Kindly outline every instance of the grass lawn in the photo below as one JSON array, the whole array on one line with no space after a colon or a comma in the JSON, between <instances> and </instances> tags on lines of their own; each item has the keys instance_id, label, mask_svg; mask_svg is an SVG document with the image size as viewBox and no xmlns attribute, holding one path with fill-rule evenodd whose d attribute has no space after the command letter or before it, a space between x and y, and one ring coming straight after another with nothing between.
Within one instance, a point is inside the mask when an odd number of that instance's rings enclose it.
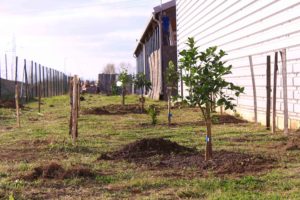
<instances>
[{"instance_id":1,"label":"grass lawn","mask_svg":"<svg viewBox=\"0 0 300 200\"><path fill-rule=\"evenodd\" d=\"M201 118L200 111L195 108L174 109L173 114L173 122L177 124L168 128L167 123L167 115L166 102L146 101L146 106L150 104L157 104L161 108L157 126L150 125L150 117L146 114L80 115L79 124L79 138L76 146L72 145L68 132L68 125L70 108L68 96L60 96L47 99L43 99L42 114L37 113L37 102L28 103L21 112L21 128L16 128L14 110L0 108L0 199L9 199L9 197L17 199L179 199L300 199L300 150L288 151L283 146L289 139L283 136L282 132L273 135L263 127L252 123L230 124L219 124L213 125L213 148L217 153L222 151L260 155L275 160L270 168L240 173L215 173L214 169L209 168L203 173L193 165L158 167L154 164L161 158L155 156L150 158L145 157L143 161L153 162L153 166L129 161L125 159L113 160L98 159L100 155L109 152L116 151L128 144L144 138L153 138L162 137L202 153L205 147L205 126L197 123ZM72 176L61 178L46 177L29 180L23 178L32 173L36 167L45 166L50 163L56 163L66 170L79 166L92 172L94 176ZM94 107L99 107L111 104L120 104L122 97L112 97L92 95L87 94L81 104L81 111ZM130 104L137 103L138 96L130 96L126 98L126 103Z\"/></svg>"}]
</instances>

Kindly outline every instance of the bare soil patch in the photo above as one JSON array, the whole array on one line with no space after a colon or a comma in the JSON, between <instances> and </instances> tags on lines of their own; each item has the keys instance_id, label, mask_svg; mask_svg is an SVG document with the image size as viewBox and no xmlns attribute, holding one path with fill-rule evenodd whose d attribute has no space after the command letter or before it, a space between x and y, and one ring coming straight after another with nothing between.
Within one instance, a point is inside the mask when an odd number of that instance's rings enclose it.
<instances>
[{"instance_id":1,"label":"bare soil patch","mask_svg":"<svg viewBox=\"0 0 300 200\"><path fill-rule=\"evenodd\" d=\"M16 108L15 101L16 100L0 100L0 108L7 108L14 109ZM19 104L19 107L21 108L25 107L21 104Z\"/></svg>"},{"instance_id":2,"label":"bare soil patch","mask_svg":"<svg viewBox=\"0 0 300 200\"><path fill-rule=\"evenodd\" d=\"M38 179L59 179L80 178L91 178L95 177L96 174L86 167L78 165L66 170L59 164L54 162L52 162L52 163L34 168L33 171L26 175L21 177L23 179L28 181L32 181Z\"/></svg>"},{"instance_id":3,"label":"bare soil patch","mask_svg":"<svg viewBox=\"0 0 300 200\"><path fill-rule=\"evenodd\" d=\"M106 106L94 108L90 108L83 111L83 114L87 114L102 115L117 115L134 114L146 113L146 110L141 111L140 105L138 104L131 104L123 105L125 106L115 104L111 104Z\"/></svg>"},{"instance_id":4,"label":"bare soil patch","mask_svg":"<svg viewBox=\"0 0 300 200\"><path fill-rule=\"evenodd\" d=\"M300 150L300 136L298 132L296 135L294 135L290 136L287 140L280 143L276 145L271 146L271 148L281 149L285 151L293 151Z\"/></svg>"},{"instance_id":5,"label":"bare soil patch","mask_svg":"<svg viewBox=\"0 0 300 200\"><path fill-rule=\"evenodd\" d=\"M103 154L97 160L124 160L135 163L140 166L148 167L155 170L159 170L163 168L175 169L179 170L189 168L196 168L197 172L204 174L211 171L217 175L234 174L238 174L262 172L262 171L273 168L275 163L275 159L267 158L260 155L253 155L244 153L224 151L215 151L213 160L206 162L204 156L204 152L198 152L194 149L188 148L162 138L158 138L154 139L144 139L127 145L117 151L109 153Z\"/></svg>"}]
</instances>

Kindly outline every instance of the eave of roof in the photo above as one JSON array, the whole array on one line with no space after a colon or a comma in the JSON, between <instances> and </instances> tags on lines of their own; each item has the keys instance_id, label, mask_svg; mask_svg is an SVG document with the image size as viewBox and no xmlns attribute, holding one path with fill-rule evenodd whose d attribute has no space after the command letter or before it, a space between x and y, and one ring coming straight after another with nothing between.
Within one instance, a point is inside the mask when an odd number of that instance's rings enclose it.
<instances>
[{"instance_id":1,"label":"eave of roof","mask_svg":"<svg viewBox=\"0 0 300 200\"><path fill-rule=\"evenodd\" d=\"M171 1L165 3L161 5L157 6L153 8L154 10L154 12L153 12L148 24L145 30L142 35L142 36L138 42L138 44L136 48L135 47L134 55L138 56L137 55L137 53L140 47L141 43L142 43L146 42L144 40L148 31L151 26L151 25L154 21L153 17L158 13L160 12L176 6L176 2L175 0L171 0Z\"/></svg>"}]
</instances>

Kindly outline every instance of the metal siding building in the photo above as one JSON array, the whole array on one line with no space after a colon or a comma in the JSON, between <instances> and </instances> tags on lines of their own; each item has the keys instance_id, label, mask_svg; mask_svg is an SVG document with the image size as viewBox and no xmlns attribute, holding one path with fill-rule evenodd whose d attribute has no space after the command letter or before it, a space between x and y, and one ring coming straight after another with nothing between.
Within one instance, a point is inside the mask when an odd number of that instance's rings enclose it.
<instances>
[{"instance_id":1,"label":"metal siding building","mask_svg":"<svg viewBox=\"0 0 300 200\"><path fill-rule=\"evenodd\" d=\"M227 59L228 63L233 65L233 74L227 77L228 80L234 83L245 87L245 94L241 95L237 100L237 111L245 118L249 120L254 120L254 101L249 58L253 59L254 75L256 84L258 121L265 124L266 108L266 57L271 56L272 80L273 78L275 52L286 49L287 67L287 78L289 127L294 128L299 128L300 112L300 0L210 0L177 0L176 4L177 12L177 37L178 51L184 49L188 37L194 37L201 51L211 46L217 46L228 53ZM284 108L283 91L282 68L282 59L279 53L279 64L277 90L277 116L276 120L279 128L283 128L283 114ZM273 88L273 79L271 82Z\"/></svg>"}]
</instances>

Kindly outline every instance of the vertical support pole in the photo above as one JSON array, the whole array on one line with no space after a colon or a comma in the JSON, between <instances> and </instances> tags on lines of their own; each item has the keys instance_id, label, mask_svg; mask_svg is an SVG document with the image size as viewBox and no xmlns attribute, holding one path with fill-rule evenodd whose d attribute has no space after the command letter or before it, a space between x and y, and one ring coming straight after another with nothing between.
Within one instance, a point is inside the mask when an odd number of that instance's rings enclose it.
<instances>
[{"instance_id":1,"label":"vertical support pole","mask_svg":"<svg viewBox=\"0 0 300 200\"><path fill-rule=\"evenodd\" d=\"M38 97L38 75L37 64L35 61L35 97Z\"/></svg>"},{"instance_id":2,"label":"vertical support pole","mask_svg":"<svg viewBox=\"0 0 300 200\"><path fill-rule=\"evenodd\" d=\"M38 89L39 87L38 96L38 111L40 114L41 110L41 82L42 84L41 79L41 66L39 63L39 85Z\"/></svg>"},{"instance_id":3,"label":"vertical support pole","mask_svg":"<svg viewBox=\"0 0 300 200\"><path fill-rule=\"evenodd\" d=\"M72 133L73 145L74 143L75 145L78 134L78 102L78 77L79 76L75 75L73 81L73 100L72 111Z\"/></svg>"},{"instance_id":4,"label":"vertical support pole","mask_svg":"<svg viewBox=\"0 0 300 200\"><path fill-rule=\"evenodd\" d=\"M270 130L271 125L270 124L271 107L271 56L267 56L267 60L266 77L266 99L267 97L266 106L266 126L267 130Z\"/></svg>"},{"instance_id":5,"label":"vertical support pole","mask_svg":"<svg viewBox=\"0 0 300 200\"><path fill-rule=\"evenodd\" d=\"M20 127L20 118L19 103L19 94L18 79L18 57L16 57L16 61L15 76L15 100L16 112L17 122L17 126Z\"/></svg>"},{"instance_id":6,"label":"vertical support pole","mask_svg":"<svg viewBox=\"0 0 300 200\"><path fill-rule=\"evenodd\" d=\"M276 109L277 93L277 80L278 64L278 52L275 52L274 70L274 75L273 73L274 78L273 83L273 101L272 118L272 133L276 133Z\"/></svg>"},{"instance_id":7,"label":"vertical support pole","mask_svg":"<svg viewBox=\"0 0 300 200\"><path fill-rule=\"evenodd\" d=\"M5 66L6 76L6 80L8 80L8 69L7 58L7 54L5 54Z\"/></svg>"},{"instance_id":8,"label":"vertical support pole","mask_svg":"<svg viewBox=\"0 0 300 200\"><path fill-rule=\"evenodd\" d=\"M27 63L26 59L24 59L24 68L25 82L25 88L26 102L30 101L29 100L29 85L28 81L27 66L26 67Z\"/></svg>"},{"instance_id":9,"label":"vertical support pole","mask_svg":"<svg viewBox=\"0 0 300 200\"><path fill-rule=\"evenodd\" d=\"M69 135L72 136L72 129L73 113L72 115L73 111L73 79L74 78L70 77L69 84L69 89L70 105L70 112L69 127Z\"/></svg>"},{"instance_id":10,"label":"vertical support pole","mask_svg":"<svg viewBox=\"0 0 300 200\"><path fill-rule=\"evenodd\" d=\"M254 109L254 120L256 124L258 122L257 111L257 102L256 87L255 79L254 68L253 63L252 56L249 56L250 67L252 82L253 93Z\"/></svg>"},{"instance_id":11,"label":"vertical support pole","mask_svg":"<svg viewBox=\"0 0 300 200\"><path fill-rule=\"evenodd\" d=\"M281 51L282 65L282 70L283 88L283 92L284 110L284 134L287 135L289 134L288 125L288 105L287 82L287 66L286 53L286 49L284 49Z\"/></svg>"},{"instance_id":12,"label":"vertical support pole","mask_svg":"<svg viewBox=\"0 0 300 200\"><path fill-rule=\"evenodd\" d=\"M1 98L2 94L1 96L2 90L2 83L1 70L1 58L0 61L0 100Z\"/></svg>"},{"instance_id":13,"label":"vertical support pole","mask_svg":"<svg viewBox=\"0 0 300 200\"><path fill-rule=\"evenodd\" d=\"M45 68L43 65L42 69L43 83L42 82L43 88L43 97L46 97L46 92L45 91L46 87L45 76Z\"/></svg>"},{"instance_id":14,"label":"vertical support pole","mask_svg":"<svg viewBox=\"0 0 300 200\"><path fill-rule=\"evenodd\" d=\"M46 96L49 97L49 70L47 66L46 69L46 86L47 90L46 88L47 93Z\"/></svg>"},{"instance_id":15,"label":"vertical support pole","mask_svg":"<svg viewBox=\"0 0 300 200\"><path fill-rule=\"evenodd\" d=\"M50 67L49 72L49 82L50 80L49 84L50 92L50 97L54 96L53 95L53 91L52 82L53 79L52 78L52 70Z\"/></svg>"},{"instance_id":16,"label":"vertical support pole","mask_svg":"<svg viewBox=\"0 0 300 200\"><path fill-rule=\"evenodd\" d=\"M31 97L32 99L34 97L33 92L34 94L33 81L33 61L31 61Z\"/></svg>"}]
</instances>

